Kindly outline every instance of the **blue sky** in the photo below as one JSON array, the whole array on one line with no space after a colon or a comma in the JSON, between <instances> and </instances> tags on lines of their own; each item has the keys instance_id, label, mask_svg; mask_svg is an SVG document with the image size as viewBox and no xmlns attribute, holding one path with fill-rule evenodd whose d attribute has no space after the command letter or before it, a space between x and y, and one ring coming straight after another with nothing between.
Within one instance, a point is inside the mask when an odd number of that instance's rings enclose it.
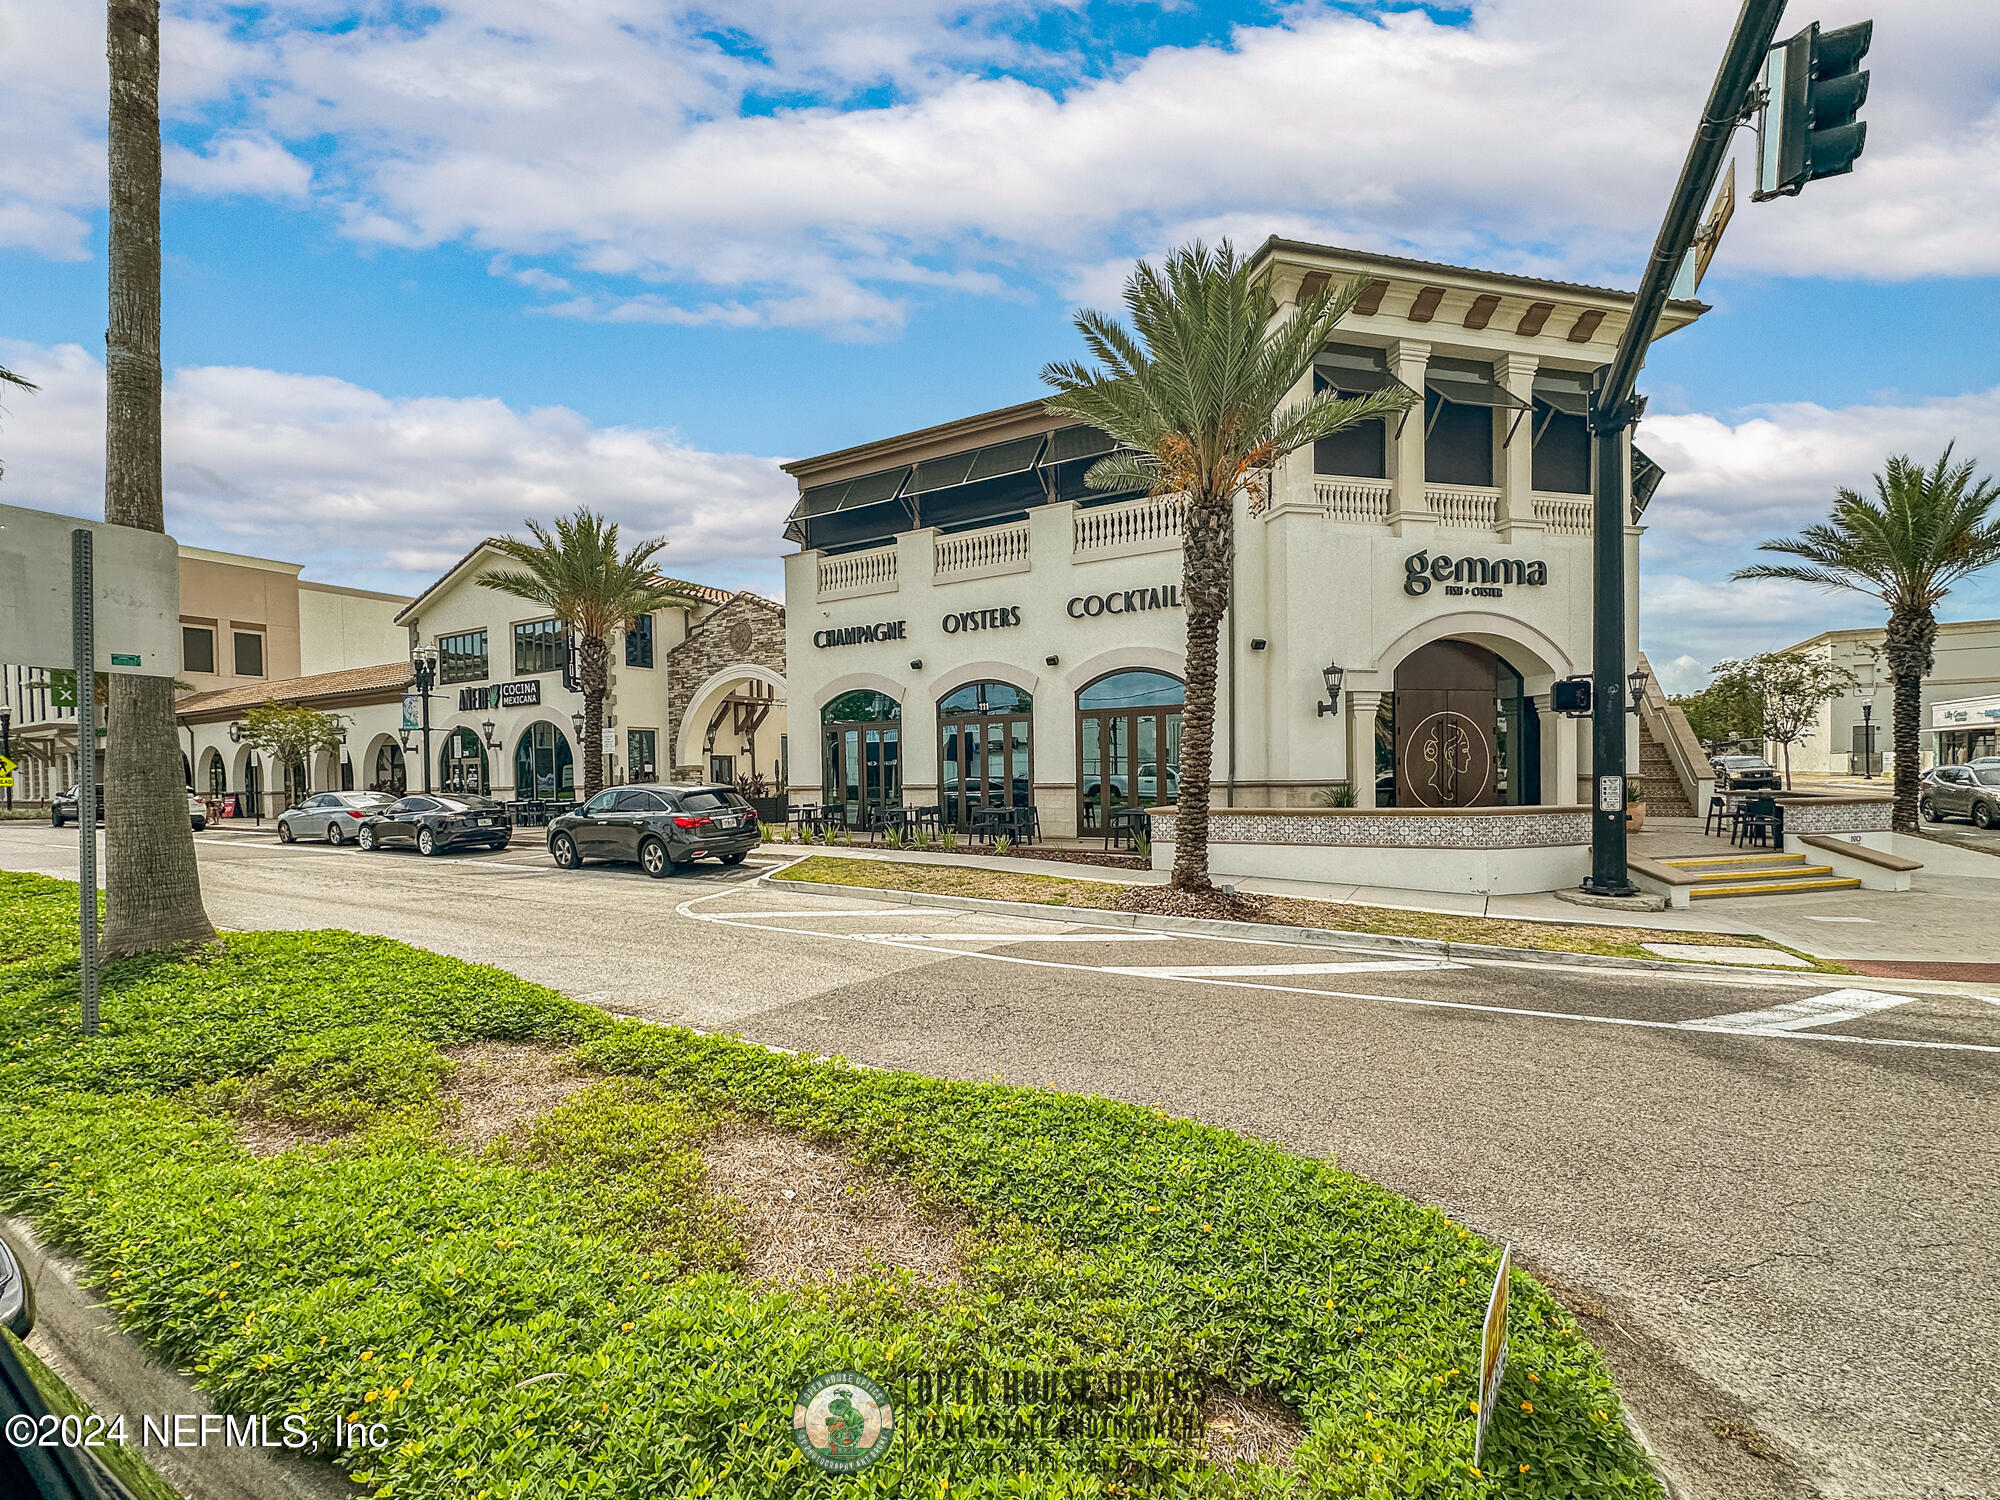
<instances>
[{"instance_id":1,"label":"blue sky","mask_svg":"<svg viewBox=\"0 0 2000 1500\"><path fill-rule=\"evenodd\" d=\"M834 11L802 0L744 0L723 9L658 0L253 6L166 0L166 338L170 523L186 541L305 560L310 576L412 591L483 532L581 501L668 536L680 572L773 591L787 485L774 462L1033 396L1043 362L1076 353L1070 309L1111 303L1129 262L1198 234L1253 244L1267 233L1623 286L1634 281L1735 8L1724 0L1593 10L1588 28L1565 0L1491 0L1468 7L960 3L896 0ZM1966 31L1951 0L1913 0L1877 26L1869 149L1854 176L1740 212L1702 294L1716 311L1657 347L1642 383L1654 402L1640 440L1669 467L1646 550L1645 644L1664 671L1870 619L1866 603L1729 585L1749 539L1792 530L1900 448L1929 457L1948 439L2000 466L2000 40ZM103 278L102 12L0 0L0 67L23 84L0 99L0 358L45 386L9 400L0 436L8 500L84 513L99 500ZM2000 577L1964 588L1947 613L2000 615ZM1857 17L1796 7L1785 28Z\"/></svg>"}]
</instances>

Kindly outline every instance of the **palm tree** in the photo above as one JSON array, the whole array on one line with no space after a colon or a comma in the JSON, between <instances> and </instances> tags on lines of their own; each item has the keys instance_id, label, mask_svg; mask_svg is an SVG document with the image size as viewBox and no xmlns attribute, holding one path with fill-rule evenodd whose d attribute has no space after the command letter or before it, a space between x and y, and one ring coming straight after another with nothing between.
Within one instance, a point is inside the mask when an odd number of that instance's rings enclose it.
<instances>
[{"instance_id":1,"label":"palm tree","mask_svg":"<svg viewBox=\"0 0 2000 1500\"><path fill-rule=\"evenodd\" d=\"M579 670L584 701L584 797L594 796L603 786L602 707L608 684L609 638L615 629L631 629L637 617L664 608L691 608L697 601L678 585L659 576L650 560L668 544L663 537L641 541L621 557L618 526L581 506L572 517L556 519L554 536L532 518L525 523L533 542L508 537L492 544L519 568L486 573L480 580L483 585L543 606L579 637Z\"/></svg>"},{"instance_id":2,"label":"palm tree","mask_svg":"<svg viewBox=\"0 0 2000 1500\"><path fill-rule=\"evenodd\" d=\"M109 0L109 276L105 519L112 523L163 533L162 426L159 75L159 0ZM184 787L171 679L118 673L111 676L107 702L104 956L117 958L215 937L203 906ZM80 725L79 753L92 754L92 726Z\"/></svg>"},{"instance_id":3,"label":"palm tree","mask_svg":"<svg viewBox=\"0 0 2000 1500\"><path fill-rule=\"evenodd\" d=\"M1890 610L1884 646L1893 684L1894 828L1915 832L1919 794L1919 740L1922 680L1932 670L1937 624L1935 608L1955 583L2000 560L2000 517L1993 514L2000 488L1990 477L1974 482L1975 461L1952 465L1950 444L1928 470L1902 455L1888 458L1885 473L1874 476L1875 498L1841 487L1830 521L1805 527L1797 537L1764 541L1759 550L1797 557L1800 562L1750 565L1733 573L1736 579L1782 579L1872 594Z\"/></svg>"},{"instance_id":4,"label":"palm tree","mask_svg":"<svg viewBox=\"0 0 2000 1500\"><path fill-rule=\"evenodd\" d=\"M1127 281L1123 297L1134 329L1092 310L1078 312L1074 323L1100 368L1062 362L1046 366L1042 378L1060 393L1046 403L1049 412L1093 424L1121 443L1121 449L1091 467L1085 482L1095 489L1147 489L1152 495L1178 497L1182 507L1186 675L1172 890L1212 892L1207 867L1219 623L1230 601L1237 497L1268 492L1273 466L1290 452L1351 424L1401 412L1414 397L1398 388L1347 400L1325 391L1281 407L1366 286L1368 277L1309 298L1282 322L1268 288L1225 240L1215 251L1198 242L1170 253L1162 270L1142 261Z\"/></svg>"}]
</instances>

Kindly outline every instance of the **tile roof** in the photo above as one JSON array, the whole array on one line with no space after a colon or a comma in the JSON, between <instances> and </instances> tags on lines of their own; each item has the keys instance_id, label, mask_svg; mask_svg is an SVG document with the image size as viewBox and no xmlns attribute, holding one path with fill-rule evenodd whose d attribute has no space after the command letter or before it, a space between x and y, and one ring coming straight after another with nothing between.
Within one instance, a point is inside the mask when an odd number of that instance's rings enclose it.
<instances>
[{"instance_id":1,"label":"tile roof","mask_svg":"<svg viewBox=\"0 0 2000 1500\"><path fill-rule=\"evenodd\" d=\"M1386 270L1419 273L1439 271L1481 278L1537 290L1613 298L1630 303L1637 294L1621 289L1528 276L1515 273L1429 261L1287 239L1272 234L1251 257L1253 263L1279 251L1298 252L1344 258L1360 264L1378 266ZM1696 299L1673 299L1669 305L1706 312L1710 308Z\"/></svg>"},{"instance_id":2,"label":"tile roof","mask_svg":"<svg viewBox=\"0 0 2000 1500\"><path fill-rule=\"evenodd\" d=\"M194 694L175 703L176 717L188 718L196 715L256 707L267 700L298 704L368 693L397 694L413 682L411 663L400 661L277 681L259 682Z\"/></svg>"}]
</instances>

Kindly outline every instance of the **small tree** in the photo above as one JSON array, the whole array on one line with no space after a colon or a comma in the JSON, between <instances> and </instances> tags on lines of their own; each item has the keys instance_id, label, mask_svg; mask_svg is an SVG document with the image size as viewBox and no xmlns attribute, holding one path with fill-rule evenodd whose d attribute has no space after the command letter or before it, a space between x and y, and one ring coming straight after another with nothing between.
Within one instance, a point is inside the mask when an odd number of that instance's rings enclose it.
<instances>
[{"instance_id":1,"label":"small tree","mask_svg":"<svg viewBox=\"0 0 2000 1500\"><path fill-rule=\"evenodd\" d=\"M1737 740L1766 738L1762 697L1738 678L1728 681L1713 681L1695 693L1673 697L1670 701L1683 710L1693 731L1701 741L1712 749L1718 744Z\"/></svg>"},{"instance_id":2,"label":"small tree","mask_svg":"<svg viewBox=\"0 0 2000 1500\"><path fill-rule=\"evenodd\" d=\"M281 767L306 766L306 784L294 790L301 797L310 791L310 768L317 755L337 751L346 730L343 716L268 700L248 713L240 734L241 742L277 760Z\"/></svg>"},{"instance_id":3,"label":"small tree","mask_svg":"<svg viewBox=\"0 0 2000 1500\"><path fill-rule=\"evenodd\" d=\"M1854 674L1846 667L1804 652L1772 652L1718 662L1709 688L1751 697L1760 705L1763 735L1781 746L1786 789L1792 785L1788 751L1816 721L1823 704L1856 684Z\"/></svg>"}]
</instances>

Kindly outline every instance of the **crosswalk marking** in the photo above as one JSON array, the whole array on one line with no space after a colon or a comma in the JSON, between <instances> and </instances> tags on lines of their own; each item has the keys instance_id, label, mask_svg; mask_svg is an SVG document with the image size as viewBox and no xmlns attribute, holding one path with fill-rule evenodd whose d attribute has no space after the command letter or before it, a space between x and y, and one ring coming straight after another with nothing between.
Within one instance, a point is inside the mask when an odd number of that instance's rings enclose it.
<instances>
[{"instance_id":1,"label":"crosswalk marking","mask_svg":"<svg viewBox=\"0 0 2000 1500\"><path fill-rule=\"evenodd\" d=\"M1696 1019L1678 1023L1684 1028L1761 1035L1779 1035L1855 1019L1913 1002L1916 997L1852 989L1843 989L1787 1002L1770 1008Z\"/></svg>"}]
</instances>

